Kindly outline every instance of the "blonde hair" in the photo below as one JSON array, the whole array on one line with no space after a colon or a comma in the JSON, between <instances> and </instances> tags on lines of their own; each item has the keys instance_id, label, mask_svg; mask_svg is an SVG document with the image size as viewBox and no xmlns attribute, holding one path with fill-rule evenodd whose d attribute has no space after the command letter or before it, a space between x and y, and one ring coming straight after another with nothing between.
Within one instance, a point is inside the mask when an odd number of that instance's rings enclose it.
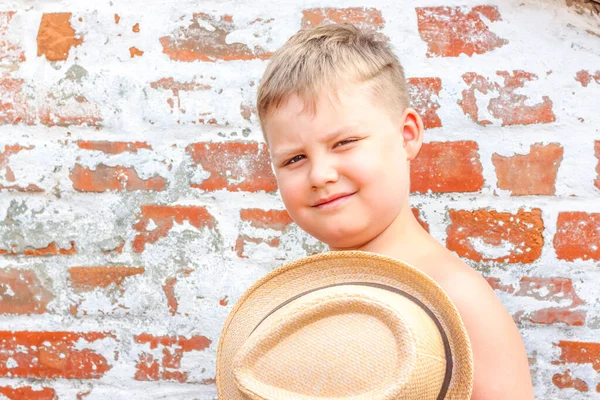
<instances>
[{"instance_id":1,"label":"blonde hair","mask_svg":"<svg viewBox=\"0 0 600 400\"><path fill-rule=\"evenodd\" d=\"M264 123L270 112L277 110L291 95L296 95L305 101L305 109L315 114L317 99L321 90L332 90L337 96L337 90L342 84L370 82L374 98L384 106L389 108L395 114L401 114L410 104L406 81L403 69L397 57L386 42L377 39L374 35L365 33L351 24L330 24L301 30L293 36L278 50L272 56L259 86L257 98L257 110L263 133L266 137Z\"/></svg>"}]
</instances>

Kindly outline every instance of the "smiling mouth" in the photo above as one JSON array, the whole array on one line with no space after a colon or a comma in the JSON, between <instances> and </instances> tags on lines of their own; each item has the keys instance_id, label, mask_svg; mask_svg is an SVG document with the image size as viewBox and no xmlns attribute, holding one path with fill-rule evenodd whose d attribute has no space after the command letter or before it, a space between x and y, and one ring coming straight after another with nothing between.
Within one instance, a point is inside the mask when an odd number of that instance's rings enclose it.
<instances>
[{"instance_id":1,"label":"smiling mouth","mask_svg":"<svg viewBox=\"0 0 600 400\"><path fill-rule=\"evenodd\" d=\"M341 203L356 193L355 191L354 193L350 193L343 195L335 197L333 197L324 201L320 201L312 207L319 208L323 208L333 206Z\"/></svg>"}]
</instances>

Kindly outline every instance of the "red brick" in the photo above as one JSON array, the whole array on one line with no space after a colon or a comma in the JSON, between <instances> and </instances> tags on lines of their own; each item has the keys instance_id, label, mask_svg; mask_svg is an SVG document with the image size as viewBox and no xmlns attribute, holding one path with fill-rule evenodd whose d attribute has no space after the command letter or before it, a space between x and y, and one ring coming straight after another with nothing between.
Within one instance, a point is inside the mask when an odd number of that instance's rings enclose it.
<instances>
[{"instance_id":1,"label":"red brick","mask_svg":"<svg viewBox=\"0 0 600 400\"><path fill-rule=\"evenodd\" d=\"M266 25L270 24L272 20L257 19L246 25L235 24L231 15L222 15L219 19L206 13L195 13L192 18L192 23L187 27L182 27L175 31L169 36L160 37L160 42L163 48L163 53L173 60L186 62L198 60L212 62L219 60L238 60L267 59L272 54L259 46L251 48L241 43L227 43L227 36L234 31L241 29L247 29L255 24ZM208 29L203 26L209 24L212 28Z\"/></svg>"},{"instance_id":2,"label":"red brick","mask_svg":"<svg viewBox=\"0 0 600 400\"><path fill-rule=\"evenodd\" d=\"M596 153L596 157L598 160L598 164L596 167L596 181L594 184L599 190L600 188L600 140L596 140L595 144L594 149Z\"/></svg>"},{"instance_id":3,"label":"red brick","mask_svg":"<svg viewBox=\"0 0 600 400\"><path fill-rule=\"evenodd\" d=\"M437 112L440 107L439 103L433 98L439 96L442 87L440 78L409 78L407 81L412 106L420 115L422 117L425 129L442 127L442 124Z\"/></svg>"},{"instance_id":4,"label":"red brick","mask_svg":"<svg viewBox=\"0 0 600 400\"><path fill-rule=\"evenodd\" d=\"M16 179L14 173L9 165L9 160L11 156L25 150L32 150L35 146L25 147L18 145L5 145L4 151L0 151L0 170L4 169L3 174L6 180L11 183L15 183ZM17 184L11 184L6 185L0 183L0 189L13 190L21 192L43 192L43 190L33 183L26 186L22 186Z\"/></svg>"},{"instance_id":5,"label":"red brick","mask_svg":"<svg viewBox=\"0 0 600 400\"><path fill-rule=\"evenodd\" d=\"M562 212L558 215L556 231L553 242L556 253L558 259L573 261L577 259L581 259L585 260L592 259L597 261L600 260L600 213L570 212Z\"/></svg>"},{"instance_id":6,"label":"red brick","mask_svg":"<svg viewBox=\"0 0 600 400\"><path fill-rule=\"evenodd\" d=\"M157 176L152 177L146 180L141 179L134 168L124 167L120 166L112 167L100 164L94 170L84 167L76 163L69 177L73 183L73 188L78 191L85 192L91 192L147 190L162 191L166 189L166 181L163 177Z\"/></svg>"},{"instance_id":7,"label":"red brick","mask_svg":"<svg viewBox=\"0 0 600 400\"><path fill-rule=\"evenodd\" d=\"M31 270L22 270L9 268L7 269L0 269L0 314L41 314L47 312L47 304L55 298L52 293L39 279L35 271Z\"/></svg>"},{"instance_id":8,"label":"red brick","mask_svg":"<svg viewBox=\"0 0 600 400\"><path fill-rule=\"evenodd\" d=\"M532 263L540 257L544 241L542 233L544 228L540 209L534 209L530 211L519 210L516 214L485 210L468 211L464 210L450 210L449 215L451 223L447 230L447 247L461 256L476 261L489 261L515 263ZM474 241L488 249L477 250Z\"/></svg>"},{"instance_id":9,"label":"red brick","mask_svg":"<svg viewBox=\"0 0 600 400\"><path fill-rule=\"evenodd\" d=\"M282 232L293 222L286 210L273 210L251 209L242 209L240 212L240 216L241 220L250 222L250 225L256 228L263 229L272 229L282 231Z\"/></svg>"},{"instance_id":10,"label":"red brick","mask_svg":"<svg viewBox=\"0 0 600 400\"><path fill-rule=\"evenodd\" d=\"M70 248L60 248L54 241L47 246L42 248L32 248L28 247L21 250L18 250L14 247L9 250L5 249L0 249L0 255L17 256L17 255L34 256L42 256L65 255L72 255L77 253L74 240L70 242Z\"/></svg>"},{"instance_id":11,"label":"red brick","mask_svg":"<svg viewBox=\"0 0 600 400\"><path fill-rule=\"evenodd\" d=\"M180 113L186 113L186 109L181 106L180 92L206 91L212 89L212 86L202 83L198 83L193 81L185 82L176 81L172 78L163 78L150 84L151 88L156 89L161 89L164 91L171 91L173 96L167 99L167 103L171 109L171 113L174 113L175 99L177 103L177 108ZM203 124L206 119L202 119L198 121Z\"/></svg>"},{"instance_id":12,"label":"red brick","mask_svg":"<svg viewBox=\"0 0 600 400\"><path fill-rule=\"evenodd\" d=\"M495 154L492 155L492 159L498 180L498 188L511 191L511 195L515 196L522 195L554 195L557 173L563 158L563 149L557 142L547 145L535 144L530 147L530 153L525 155L515 155L511 157L506 157Z\"/></svg>"},{"instance_id":13,"label":"red brick","mask_svg":"<svg viewBox=\"0 0 600 400\"><path fill-rule=\"evenodd\" d=\"M558 365L569 363L582 365L585 364L591 364L591 365L595 371L600 372L600 343L572 341L559 341L556 346L560 348L561 353L558 359L552 362L553 364Z\"/></svg>"},{"instance_id":14,"label":"red brick","mask_svg":"<svg viewBox=\"0 0 600 400\"><path fill-rule=\"evenodd\" d=\"M599 70L594 73L590 73L589 71L585 70L581 70L577 72L575 80L579 82L580 82L583 87L586 87L591 83L592 79L598 84L600 84L600 70Z\"/></svg>"},{"instance_id":15,"label":"red brick","mask_svg":"<svg viewBox=\"0 0 600 400\"><path fill-rule=\"evenodd\" d=\"M583 300L576 294L571 279L558 277L522 277L517 291L512 285L505 285L497 278L487 278L488 281L494 290L510 293L516 296L533 298L542 301L545 305L548 301L559 303L570 300L571 304L565 306L553 307L547 307L531 312L517 311L513 318L518 321L526 321L537 324L544 324L563 323L573 326L583 326L585 322L586 310L577 310L576 308L584 304Z\"/></svg>"},{"instance_id":16,"label":"red brick","mask_svg":"<svg viewBox=\"0 0 600 400\"><path fill-rule=\"evenodd\" d=\"M43 97L39 108L30 104L28 99L34 90L21 79L0 78L0 90L6 94L0 102L0 124L20 124L33 125L39 123L48 126L64 126L79 125L98 126L102 119L99 106L88 101L86 97L70 87L66 88L64 83L60 83L52 87L47 93L37 94L34 95Z\"/></svg>"},{"instance_id":17,"label":"red brick","mask_svg":"<svg viewBox=\"0 0 600 400\"><path fill-rule=\"evenodd\" d=\"M284 233L293 222L286 210L273 210L251 209L242 209L240 212L240 221L245 222L249 222L249 226L259 229L272 229ZM271 247L276 248L281 244L280 236L255 237L255 235L241 234L240 233L236 241L235 250L239 258L249 258L245 253L246 245L252 243L258 245L264 243Z\"/></svg>"},{"instance_id":18,"label":"red brick","mask_svg":"<svg viewBox=\"0 0 600 400\"><path fill-rule=\"evenodd\" d=\"M523 71L516 70L511 73L507 71L497 71L497 75L504 79L504 85L489 80L482 76L472 72L463 74L463 79L469 87L462 91L462 100L457 100L465 114L480 125L491 125L492 121L479 118L479 110L475 93L477 91L489 96L497 93L497 97L490 98L487 108L492 116L502 121L502 126L515 125L527 125L537 123L548 123L556 121L552 108L552 102L548 96L542 96L542 102L530 105L531 99L525 95L516 93L517 89L524 87L526 82L537 79L537 75Z\"/></svg>"},{"instance_id":19,"label":"red brick","mask_svg":"<svg viewBox=\"0 0 600 400\"><path fill-rule=\"evenodd\" d=\"M495 35L483 21L481 15L492 22L501 21L501 17L496 6L485 6L474 7L469 11L463 7L432 7L416 8L418 23L418 29L421 37L428 45L427 57L441 56L446 57L456 57L463 53L469 56L485 53L508 44L508 41Z\"/></svg>"},{"instance_id":20,"label":"red brick","mask_svg":"<svg viewBox=\"0 0 600 400\"><path fill-rule=\"evenodd\" d=\"M586 310L572 310L575 308L584 304L583 300L576 295L571 279L556 277L552 278L532 277L523 277L520 282L520 287L514 296L521 296L532 297L539 300L546 301L553 301L558 303L565 300L569 300L572 302L568 306L544 308L530 313L523 314L517 312L517 319L524 319L537 324L552 324L558 322L573 326L583 326L585 322Z\"/></svg>"},{"instance_id":21,"label":"red brick","mask_svg":"<svg viewBox=\"0 0 600 400\"><path fill-rule=\"evenodd\" d=\"M56 126L66 127L76 125L98 126L103 119L100 115L99 107L95 104L89 102L86 97L78 93L71 93L60 99L56 99L52 93L50 93L41 107L39 111L39 120L41 124L51 127Z\"/></svg>"},{"instance_id":22,"label":"red brick","mask_svg":"<svg viewBox=\"0 0 600 400\"><path fill-rule=\"evenodd\" d=\"M188 339L182 336L155 336L147 334L142 334L135 337L136 343L148 345L151 350L159 348L162 348L162 358L156 360L151 353L142 352L136 365L136 372L134 378L140 381L155 381L164 380L175 381L183 383L188 381L189 372L180 370L182 357L185 352L198 351L202 351L210 347L211 341L204 336L196 335ZM199 382L204 384L214 383L212 380L209 382Z\"/></svg>"},{"instance_id":23,"label":"red brick","mask_svg":"<svg viewBox=\"0 0 600 400\"><path fill-rule=\"evenodd\" d=\"M337 23L349 23L354 25L366 32L376 34L377 38L388 40L380 31L385 27L385 22L379 10L372 8L355 7L353 8L317 8L304 10L301 25L302 28L308 28L326 24Z\"/></svg>"},{"instance_id":24,"label":"red brick","mask_svg":"<svg viewBox=\"0 0 600 400\"><path fill-rule=\"evenodd\" d=\"M177 81L172 78L162 78L149 84L152 89L149 94L154 105L153 110L149 110L144 118L152 124L159 122L153 120L156 113L168 112L174 117L174 121L178 124L194 124L227 126L243 124L242 130L247 125L243 120L253 122L256 118L256 110L254 104L256 95L253 81L246 83L238 83L224 82L213 76L205 77L201 75L189 81ZM239 118L225 110L239 107ZM166 101L168 108L163 107ZM231 103L228 107L226 103Z\"/></svg>"},{"instance_id":25,"label":"red brick","mask_svg":"<svg viewBox=\"0 0 600 400\"><path fill-rule=\"evenodd\" d=\"M144 53L145 52L138 49L135 47L130 47L129 50L130 54L130 58L139 57L141 57Z\"/></svg>"},{"instance_id":26,"label":"red brick","mask_svg":"<svg viewBox=\"0 0 600 400\"><path fill-rule=\"evenodd\" d=\"M192 157L193 161L201 166L203 170L209 172L210 176L201 183L192 183L191 187L209 191L226 189L233 192L240 191L255 192L260 191L273 192L277 190L277 184L270 165L270 158L267 146L261 143L228 142L224 143L198 143L188 146L186 150Z\"/></svg>"},{"instance_id":27,"label":"red brick","mask_svg":"<svg viewBox=\"0 0 600 400\"><path fill-rule=\"evenodd\" d=\"M177 298L175 294L175 286L177 282L177 278L173 277L168 278L163 286L163 290L167 299L168 306L170 311L171 315L176 315L178 308L178 302Z\"/></svg>"},{"instance_id":28,"label":"red brick","mask_svg":"<svg viewBox=\"0 0 600 400\"><path fill-rule=\"evenodd\" d=\"M81 140L77 142L78 147L82 149L100 151L106 154L118 154L126 152L133 153L138 153L138 150L143 149L147 149L152 150L152 146L149 145L145 142L122 142L100 141L81 141Z\"/></svg>"},{"instance_id":29,"label":"red brick","mask_svg":"<svg viewBox=\"0 0 600 400\"><path fill-rule=\"evenodd\" d=\"M25 94L23 92L24 81L20 79L4 78L6 79L0 79L0 92L5 93L0 99L0 124L11 124L15 125L21 123L29 124L30 125L34 123L36 116L36 112L30 105Z\"/></svg>"},{"instance_id":30,"label":"red brick","mask_svg":"<svg viewBox=\"0 0 600 400\"><path fill-rule=\"evenodd\" d=\"M70 278L70 286L73 292L70 296L70 313L77 316L96 315L102 315L104 316L116 313L128 315L131 307L123 302L123 297L125 290L123 283L127 278L144 273L144 268L139 268L119 266L99 266L97 267L72 267L68 270ZM101 304L98 303L97 296L102 296Z\"/></svg>"},{"instance_id":31,"label":"red brick","mask_svg":"<svg viewBox=\"0 0 600 400\"><path fill-rule=\"evenodd\" d=\"M179 96L179 92L182 91L209 90L212 86L204 84L193 82L184 82L176 81L172 78L162 78L157 81L151 82L150 84L152 88L156 89L171 90L174 96Z\"/></svg>"},{"instance_id":32,"label":"red brick","mask_svg":"<svg viewBox=\"0 0 600 400\"><path fill-rule=\"evenodd\" d=\"M97 266L95 267L72 267L68 269L71 285L76 291L80 292L91 291L97 288L106 288L112 285L121 286L124 280L131 276L142 274L146 271L142 268L119 266Z\"/></svg>"},{"instance_id":33,"label":"red brick","mask_svg":"<svg viewBox=\"0 0 600 400\"><path fill-rule=\"evenodd\" d=\"M234 250L239 258L253 258L257 255L264 258L264 251L269 252L269 258L279 261L289 260L289 247L290 239L300 245L307 255L315 254L326 250L318 243L312 242L302 235L297 235L298 229L290 217L286 210L241 209L238 227L239 231L233 251Z\"/></svg>"},{"instance_id":34,"label":"red brick","mask_svg":"<svg viewBox=\"0 0 600 400\"><path fill-rule=\"evenodd\" d=\"M59 61L67 59L71 48L82 44L83 40L80 36L76 34L70 23L71 13L51 13L49 14L43 14L37 37L38 56L45 55L49 61Z\"/></svg>"},{"instance_id":35,"label":"red brick","mask_svg":"<svg viewBox=\"0 0 600 400\"><path fill-rule=\"evenodd\" d=\"M78 400L82 400L92 393L92 389L90 389L90 390L78 392L76 396L76 399Z\"/></svg>"},{"instance_id":36,"label":"red brick","mask_svg":"<svg viewBox=\"0 0 600 400\"><path fill-rule=\"evenodd\" d=\"M440 142L424 143L417 158L411 162L410 172L411 176L411 191L424 193L430 191L437 193L444 192L478 192L483 186L482 166L480 162L478 152L479 148L476 142L470 141L461 141L457 142Z\"/></svg>"},{"instance_id":37,"label":"red brick","mask_svg":"<svg viewBox=\"0 0 600 400\"><path fill-rule=\"evenodd\" d=\"M539 300L552 301L560 302L566 300L571 300L572 302L571 306L575 306L584 304L583 300L580 299L575 292L571 278L551 277L526 277L521 277L519 290L514 294L517 296L526 296L535 298Z\"/></svg>"},{"instance_id":38,"label":"red brick","mask_svg":"<svg viewBox=\"0 0 600 400\"><path fill-rule=\"evenodd\" d=\"M572 310L561 308L548 308L544 309L538 310L528 315L519 313L515 316L518 319L526 320L532 323L548 325L556 323L563 323L570 326L582 326L585 324L586 312L582 310Z\"/></svg>"},{"instance_id":39,"label":"red brick","mask_svg":"<svg viewBox=\"0 0 600 400\"><path fill-rule=\"evenodd\" d=\"M10 41L9 37L11 21L15 13L14 11L4 11L0 13L0 63L13 63L22 62L26 60L23 49L17 44Z\"/></svg>"},{"instance_id":40,"label":"red brick","mask_svg":"<svg viewBox=\"0 0 600 400\"><path fill-rule=\"evenodd\" d=\"M0 386L0 394L9 400L58 400L58 397L54 389L50 388L35 389L30 386L26 386L15 388L14 387Z\"/></svg>"},{"instance_id":41,"label":"red brick","mask_svg":"<svg viewBox=\"0 0 600 400\"><path fill-rule=\"evenodd\" d=\"M265 243L271 247L276 248L280 245L281 242L279 237L262 238L258 238L250 236L245 234L241 234L237 238L235 246L236 253L239 258L249 258L245 254L245 248L248 243L252 243L257 244Z\"/></svg>"},{"instance_id":42,"label":"red brick","mask_svg":"<svg viewBox=\"0 0 600 400\"><path fill-rule=\"evenodd\" d=\"M90 343L107 338L107 334L99 333L49 332L36 332L22 331L16 332L0 331L0 376L9 377L34 378L100 379L111 367L105 357L88 348L81 349L84 341ZM12 369L8 364L9 359L14 360L18 365Z\"/></svg>"},{"instance_id":43,"label":"red brick","mask_svg":"<svg viewBox=\"0 0 600 400\"><path fill-rule=\"evenodd\" d=\"M65 84L58 84L52 87L46 94L42 93L42 99L40 107L35 107L29 103L29 98L34 89L25 84L22 79L0 78L0 91L6 93L5 100L0 100L0 124L20 124L33 125L39 123L48 126L64 126L79 125L98 126L102 120L98 106L88 101L86 97L79 93L73 92L72 88L65 88Z\"/></svg>"},{"instance_id":44,"label":"red brick","mask_svg":"<svg viewBox=\"0 0 600 400\"><path fill-rule=\"evenodd\" d=\"M161 191L166 189L166 180L162 177L158 176L154 176L146 180L140 178L135 168L119 166L112 167L100 164L93 170L76 164L71 171L70 178L73 183L74 190L85 192L102 192L112 190L118 191L127 190L150 190ZM77 141L78 147L87 150L99 151L109 155L118 154L126 152L132 153L136 153L141 149L147 149L152 150L153 147L144 142L121 142L99 141Z\"/></svg>"},{"instance_id":45,"label":"red brick","mask_svg":"<svg viewBox=\"0 0 600 400\"><path fill-rule=\"evenodd\" d=\"M173 276L166 279L162 287L163 290L167 299L167 304L171 315L176 315L178 311L178 307L179 305L175 290L175 286L177 285L179 277L177 276ZM192 269L184 269L183 271L179 271L177 275L188 275L195 270Z\"/></svg>"},{"instance_id":46,"label":"red brick","mask_svg":"<svg viewBox=\"0 0 600 400\"><path fill-rule=\"evenodd\" d=\"M502 284L499 278L495 277L487 277L486 280L493 290L498 291L509 293L514 293L515 288L511 285L506 285Z\"/></svg>"},{"instance_id":47,"label":"red brick","mask_svg":"<svg viewBox=\"0 0 600 400\"><path fill-rule=\"evenodd\" d=\"M552 378L553 384L560 389L572 388L580 392L588 392L588 386L586 382L578 378L574 378L571 374L571 370L567 369L563 374L554 374Z\"/></svg>"},{"instance_id":48,"label":"red brick","mask_svg":"<svg viewBox=\"0 0 600 400\"><path fill-rule=\"evenodd\" d=\"M145 249L146 244L157 242L160 238L165 237L174 225L174 223L181 224L187 221L193 226L199 229L204 228L214 229L216 224L215 220L205 207L191 206L174 206L152 205L142 205L140 214L138 214L138 222L132 227L139 233L135 238L133 242L133 248L135 252L140 253ZM151 219L157 227L151 231L147 229Z\"/></svg>"}]
</instances>

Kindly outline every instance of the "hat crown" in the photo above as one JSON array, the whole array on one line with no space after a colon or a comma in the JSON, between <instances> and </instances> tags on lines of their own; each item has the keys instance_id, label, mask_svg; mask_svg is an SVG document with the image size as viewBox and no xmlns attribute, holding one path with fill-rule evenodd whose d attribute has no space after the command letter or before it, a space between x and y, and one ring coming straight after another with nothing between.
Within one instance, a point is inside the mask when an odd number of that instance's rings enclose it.
<instances>
[{"instance_id":1,"label":"hat crown","mask_svg":"<svg viewBox=\"0 0 600 400\"><path fill-rule=\"evenodd\" d=\"M310 389L314 386L289 389L288 383L296 384L297 379L296 369L288 367L286 374L278 380L264 380L263 375L289 365L315 365L322 369L311 369L316 375L326 370L322 365L302 356L302 352L280 352L287 356L274 362L259 364L255 362L264 351L254 353L256 357L245 357L264 334L285 323L285 313L298 304L296 300L307 299L306 295L330 287L346 287L359 285L383 288L391 292L396 291L420 305L427 315L420 314L425 320L434 321L438 332L432 329L420 330L421 334L412 336L421 341L417 347L426 350L418 353L419 357L413 371L411 383L404 386L401 395L394 397L405 399L432 399L461 400L471 398L473 383L473 356L467 331L453 302L440 286L423 272L399 260L376 254L357 251L340 251L323 253L293 261L274 270L253 284L236 303L225 322L217 350L216 379L219 398L230 400L279 400L284 399L307 400L325 400L325 395ZM436 395L431 391L438 390L440 370L430 365L431 360L440 361L434 354L438 354L440 350L427 350L435 340L427 339L426 333L435 334L441 333L445 351L446 371L440 392ZM381 396L371 396L374 392L355 395L329 396L330 400L381 400ZM379 345L374 339L378 335L371 335L369 351L378 351ZM348 365L343 368L329 368L343 372L358 365ZM407 313L402 309L400 315L420 315L417 313ZM278 344L277 348L293 341L287 340ZM266 369L256 375L257 366ZM372 374L367 369L363 368L363 374ZM352 348L355 343L351 342L347 347Z\"/></svg>"},{"instance_id":2,"label":"hat crown","mask_svg":"<svg viewBox=\"0 0 600 400\"><path fill-rule=\"evenodd\" d=\"M436 398L440 391L446 366L443 343L438 329L423 309L407 297L380 288L357 285L344 285L323 288L299 297L275 312L260 323L236 356L233 373L238 387L248 398L269 400L282 398L313 399L343 398L357 400L389 400L398 398L415 399Z\"/></svg>"}]
</instances>

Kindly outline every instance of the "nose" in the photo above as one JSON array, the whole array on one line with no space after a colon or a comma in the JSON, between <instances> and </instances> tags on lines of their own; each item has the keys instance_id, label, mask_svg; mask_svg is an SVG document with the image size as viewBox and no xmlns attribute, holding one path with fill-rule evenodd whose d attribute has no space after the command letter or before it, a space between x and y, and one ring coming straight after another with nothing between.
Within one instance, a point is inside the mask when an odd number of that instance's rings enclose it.
<instances>
[{"instance_id":1,"label":"nose","mask_svg":"<svg viewBox=\"0 0 600 400\"><path fill-rule=\"evenodd\" d=\"M311 164L311 168L309 178L309 183L313 189L319 189L324 188L327 184L334 183L338 180L339 175L336 167L334 163L330 160L326 158L316 160L313 157Z\"/></svg>"}]
</instances>

